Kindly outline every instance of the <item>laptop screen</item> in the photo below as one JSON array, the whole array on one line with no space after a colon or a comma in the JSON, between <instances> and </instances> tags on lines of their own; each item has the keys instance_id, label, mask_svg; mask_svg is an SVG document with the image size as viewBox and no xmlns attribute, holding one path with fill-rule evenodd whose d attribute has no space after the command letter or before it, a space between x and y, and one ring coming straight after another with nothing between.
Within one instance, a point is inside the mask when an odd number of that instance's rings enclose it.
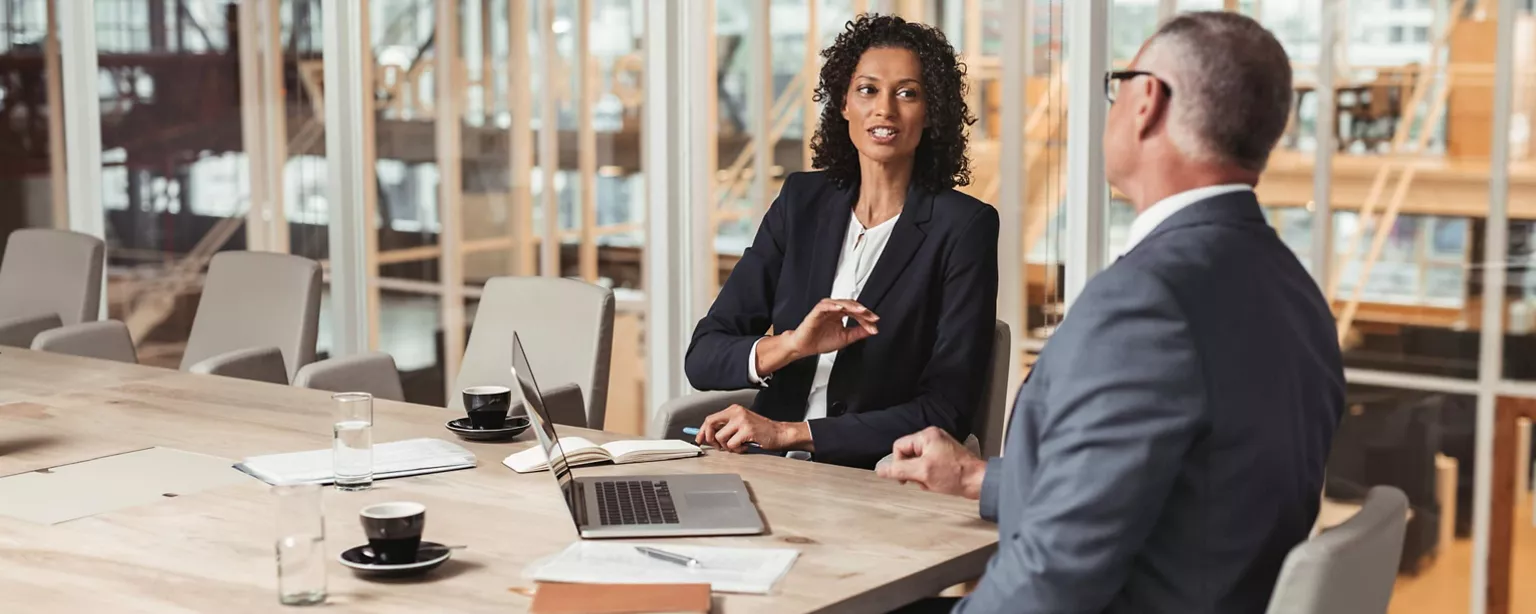
<instances>
[{"instance_id":1,"label":"laptop screen","mask_svg":"<svg viewBox=\"0 0 1536 614\"><path fill-rule=\"evenodd\" d=\"M526 355L518 337L514 331L512 346L512 371L517 380L524 405L537 437L546 454L550 470L557 479L574 521L580 526L577 497L578 491L565 456L559 442L553 423L549 416Z\"/></svg>"}]
</instances>

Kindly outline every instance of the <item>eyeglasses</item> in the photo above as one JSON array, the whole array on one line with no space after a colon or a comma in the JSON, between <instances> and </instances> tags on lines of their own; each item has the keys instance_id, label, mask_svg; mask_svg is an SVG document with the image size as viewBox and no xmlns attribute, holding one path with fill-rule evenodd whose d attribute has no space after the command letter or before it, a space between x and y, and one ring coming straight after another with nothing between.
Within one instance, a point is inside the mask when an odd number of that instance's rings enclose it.
<instances>
[{"instance_id":1,"label":"eyeglasses","mask_svg":"<svg viewBox=\"0 0 1536 614\"><path fill-rule=\"evenodd\" d=\"M1118 95L1118 91L1121 81L1141 76L1146 76L1155 80L1159 83L1170 98L1172 94L1171 86L1165 81L1150 72L1131 70L1133 71L1112 71L1105 74L1104 79L1104 86L1106 98L1110 104L1114 103Z\"/></svg>"}]
</instances>

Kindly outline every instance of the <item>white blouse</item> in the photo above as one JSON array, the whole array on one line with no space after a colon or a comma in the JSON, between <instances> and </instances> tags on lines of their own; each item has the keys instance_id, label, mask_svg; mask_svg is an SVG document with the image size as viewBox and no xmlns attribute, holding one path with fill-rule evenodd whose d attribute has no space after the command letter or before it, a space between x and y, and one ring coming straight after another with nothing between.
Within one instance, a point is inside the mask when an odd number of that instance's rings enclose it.
<instances>
[{"instance_id":1,"label":"white blouse","mask_svg":"<svg viewBox=\"0 0 1536 614\"><path fill-rule=\"evenodd\" d=\"M857 300L868 278L888 243L899 214L871 228L865 228L851 211L851 218L841 251L829 298ZM816 370L807 400L806 420L825 417L827 413L827 389L831 372L835 364L837 351L819 355ZM756 355L757 343L753 343L748 362L749 380L755 384L762 384L764 379L759 377L756 368ZM847 325L848 317L844 316L843 325Z\"/></svg>"}]
</instances>

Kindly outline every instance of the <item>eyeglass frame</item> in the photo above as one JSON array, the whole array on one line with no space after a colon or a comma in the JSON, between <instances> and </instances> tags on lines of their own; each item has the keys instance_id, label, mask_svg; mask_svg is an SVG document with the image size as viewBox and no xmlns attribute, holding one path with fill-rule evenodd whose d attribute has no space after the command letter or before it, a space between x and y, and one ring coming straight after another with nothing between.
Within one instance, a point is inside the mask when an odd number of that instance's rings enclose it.
<instances>
[{"instance_id":1,"label":"eyeglass frame","mask_svg":"<svg viewBox=\"0 0 1536 614\"><path fill-rule=\"evenodd\" d=\"M1142 76L1150 77L1160 84L1168 97L1171 98L1173 92L1171 86L1164 80L1151 72L1135 70L1126 70L1122 71L1109 71L1104 74L1104 91L1107 102L1112 105L1116 98L1110 87L1113 82L1132 79Z\"/></svg>"}]
</instances>

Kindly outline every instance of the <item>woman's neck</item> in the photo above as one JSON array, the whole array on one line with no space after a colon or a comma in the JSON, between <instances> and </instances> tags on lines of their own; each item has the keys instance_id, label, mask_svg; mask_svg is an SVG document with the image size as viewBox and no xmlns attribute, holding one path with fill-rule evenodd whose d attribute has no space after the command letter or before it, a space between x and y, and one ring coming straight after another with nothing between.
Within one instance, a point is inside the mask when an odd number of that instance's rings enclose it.
<instances>
[{"instance_id":1,"label":"woman's neck","mask_svg":"<svg viewBox=\"0 0 1536 614\"><path fill-rule=\"evenodd\" d=\"M912 161L908 160L894 165L875 162L867 159L861 159L860 169L861 179L859 193L854 212L860 223L866 228L874 227L900 214L904 206L912 172Z\"/></svg>"}]
</instances>

